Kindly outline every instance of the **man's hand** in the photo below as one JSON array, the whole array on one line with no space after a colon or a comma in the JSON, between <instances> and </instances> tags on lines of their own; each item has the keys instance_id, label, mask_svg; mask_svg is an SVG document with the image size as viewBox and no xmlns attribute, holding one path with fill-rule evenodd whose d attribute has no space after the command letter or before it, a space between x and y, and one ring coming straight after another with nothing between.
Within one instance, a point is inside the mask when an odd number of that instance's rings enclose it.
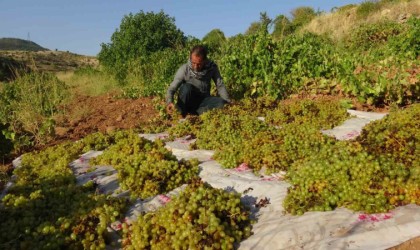
<instances>
[{"instance_id":1,"label":"man's hand","mask_svg":"<svg viewBox=\"0 0 420 250\"><path fill-rule=\"evenodd\" d=\"M175 107L173 103L168 103L170 104L167 104L166 110L168 114L172 114L175 108Z\"/></svg>"}]
</instances>

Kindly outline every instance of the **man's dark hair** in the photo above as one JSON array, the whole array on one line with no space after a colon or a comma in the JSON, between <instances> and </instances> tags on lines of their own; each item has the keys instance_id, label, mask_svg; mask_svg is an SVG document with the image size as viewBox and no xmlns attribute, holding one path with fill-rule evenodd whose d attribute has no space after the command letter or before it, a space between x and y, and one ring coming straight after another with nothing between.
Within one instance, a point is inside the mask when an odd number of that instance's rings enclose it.
<instances>
[{"instance_id":1,"label":"man's dark hair","mask_svg":"<svg viewBox=\"0 0 420 250\"><path fill-rule=\"evenodd\" d=\"M197 45L193 47L190 52L190 58L192 54L194 54L204 59L207 59L207 51L206 47L205 47L201 45Z\"/></svg>"}]
</instances>

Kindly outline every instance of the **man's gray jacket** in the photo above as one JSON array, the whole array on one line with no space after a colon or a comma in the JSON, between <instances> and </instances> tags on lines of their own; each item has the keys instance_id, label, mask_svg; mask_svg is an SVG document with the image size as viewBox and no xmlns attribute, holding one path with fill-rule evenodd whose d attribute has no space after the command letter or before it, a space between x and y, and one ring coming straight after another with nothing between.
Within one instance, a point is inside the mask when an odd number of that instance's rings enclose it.
<instances>
[{"instance_id":1,"label":"man's gray jacket","mask_svg":"<svg viewBox=\"0 0 420 250\"><path fill-rule=\"evenodd\" d=\"M173 81L170 85L167 91L166 96L166 103L172 103L174 95L182 83L188 83L192 85L198 89L203 95L203 97L210 97L211 83L212 78L215 83L219 96L226 101L230 102L229 96L226 89L218 67L215 63L211 62L207 65L211 65L207 68L203 69L204 73L201 77L197 77L194 73L190 68L187 63L181 66L178 70L175 76Z\"/></svg>"}]
</instances>

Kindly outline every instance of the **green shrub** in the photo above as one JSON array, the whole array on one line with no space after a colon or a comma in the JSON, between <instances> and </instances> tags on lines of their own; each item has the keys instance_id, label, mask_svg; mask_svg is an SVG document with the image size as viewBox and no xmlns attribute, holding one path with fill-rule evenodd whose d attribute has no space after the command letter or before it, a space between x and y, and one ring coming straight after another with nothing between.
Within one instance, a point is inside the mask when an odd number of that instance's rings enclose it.
<instances>
[{"instance_id":1,"label":"green shrub","mask_svg":"<svg viewBox=\"0 0 420 250\"><path fill-rule=\"evenodd\" d=\"M359 27L355 28L351 33L350 42L350 46L354 49L358 49L365 50L380 46L386 44L391 38L399 35L402 31L402 25L392 21L385 21L377 23L372 23L364 24Z\"/></svg>"},{"instance_id":2,"label":"green shrub","mask_svg":"<svg viewBox=\"0 0 420 250\"><path fill-rule=\"evenodd\" d=\"M275 81L275 73L273 70L274 60L277 44L272 41L270 34L266 31L262 31L257 34L246 36L240 35L229 40L222 49L222 57L220 60L221 72L230 95L235 98L241 98L245 96L262 96L267 95L274 96L281 95L282 91L281 87Z\"/></svg>"},{"instance_id":3,"label":"green shrub","mask_svg":"<svg viewBox=\"0 0 420 250\"><path fill-rule=\"evenodd\" d=\"M288 35L292 34L294 30L293 31L293 26L291 22L287 17L283 15L278 15L274 21L274 29L272 33L273 38L277 40L281 40L282 39Z\"/></svg>"},{"instance_id":4,"label":"green shrub","mask_svg":"<svg viewBox=\"0 0 420 250\"><path fill-rule=\"evenodd\" d=\"M162 11L158 13L150 12L145 13L141 10L139 13L126 15L122 20L119 28L113 34L111 38L111 42L107 44L102 43L100 52L98 58L108 71L112 72L121 83L125 82L131 63L136 60L144 61L149 55L167 48L177 48L184 45L186 41L186 37L184 36L183 32L178 29L175 24L175 19L170 17Z\"/></svg>"},{"instance_id":5,"label":"green shrub","mask_svg":"<svg viewBox=\"0 0 420 250\"><path fill-rule=\"evenodd\" d=\"M221 48L223 44L226 40L226 38L223 32L219 29L214 29L208 33L203 37L202 41L208 48L209 53L216 53L220 52Z\"/></svg>"},{"instance_id":6,"label":"green shrub","mask_svg":"<svg viewBox=\"0 0 420 250\"><path fill-rule=\"evenodd\" d=\"M299 7L291 11L292 17L292 25L293 25L295 29L300 27L308 23L314 18L315 18L317 14L313 8L311 7L307 7L303 6L305 7Z\"/></svg>"},{"instance_id":7,"label":"green shrub","mask_svg":"<svg viewBox=\"0 0 420 250\"><path fill-rule=\"evenodd\" d=\"M357 14L359 18L364 18L374 12L379 11L380 7L381 7L380 2L379 2L376 0L367 0L369 1L365 1L359 5L356 11Z\"/></svg>"},{"instance_id":8,"label":"green shrub","mask_svg":"<svg viewBox=\"0 0 420 250\"><path fill-rule=\"evenodd\" d=\"M283 98L302 89L305 84L309 81L320 78L334 78L339 71L339 66L337 62L338 55L333 46L331 41L323 37L309 33L301 35L291 35L278 42L273 41L270 35L267 31L262 31L255 35L245 36L238 36L228 41L224 47L222 53L221 63L222 74L224 78L230 94L237 98L241 98L244 96L270 96L276 98Z\"/></svg>"},{"instance_id":9,"label":"green shrub","mask_svg":"<svg viewBox=\"0 0 420 250\"><path fill-rule=\"evenodd\" d=\"M420 54L420 19L415 17L411 17L406 24L404 24L401 32L397 35L390 38L388 45L390 49L393 54L402 56L414 60L418 58Z\"/></svg>"},{"instance_id":10,"label":"green shrub","mask_svg":"<svg viewBox=\"0 0 420 250\"><path fill-rule=\"evenodd\" d=\"M310 33L305 33L302 35L292 35L281 41L279 44L273 68L277 76L277 81L281 82L287 92L283 94L289 94L298 92L308 81L312 81L315 79L320 79L324 78L329 79L336 77L339 67L337 60L339 56L336 51L332 43L332 41L327 38Z\"/></svg>"},{"instance_id":11,"label":"green shrub","mask_svg":"<svg viewBox=\"0 0 420 250\"><path fill-rule=\"evenodd\" d=\"M176 50L172 49L166 49L154 53L147 57L140 58L136 60L131 61L129 68L129 73L127 78L129 83L129 85L123 89L125 97L133 98L137 98L140 96L164 96L167 88L172 81L176 72L181 65L187 62L189 54L189 50L185 49L180 49Z\"/></svg>"},{"instance_id":12,"label":"green shrub","mask_svg":"<svg viewBox=\"0 0 420 250\"><path fill-rule=\"evenodd\" d=\"M392 104L405 105L419 101L420 87L416 71L418 67L418 63L409 59L395 56L390 56L387 58L379 61L378 56L374 54L362 54L357 53L353 54L344 54L340 59L342 67L339 75L341 91L349 96L356 97L362 102L377 105L388 105Z\"/></svg>"},{"instance_id":13,"label":"green shrub","mask_svg":"<svg viewBox=\"0 0 420 250\"><path fill-rule=\"evenodd\" d=\"M4 89L0 92L0 123L5 124L9 127L3 131L7 139L12 139L16 149L22 146L28 146L32 142L36 144L44 144L53 133L54 123L52 116L58 112L58 107L68 95L67 86L62 82L58 80L56 76L46 73L31 73L20 76L14 81L5 85Z\"/></svg>"},{"instance_id":14,"label":"green shrub","mask_svg":"<svg viewBox=\"0 0 420 250\"><path fill-rule=\"evenodd\" d=\"M13 149L13 145L10 139L7 139L5 135L2 132L6 130L8 128L0 123L0 164L7 158Z\"/></svg>"}]
</instances>

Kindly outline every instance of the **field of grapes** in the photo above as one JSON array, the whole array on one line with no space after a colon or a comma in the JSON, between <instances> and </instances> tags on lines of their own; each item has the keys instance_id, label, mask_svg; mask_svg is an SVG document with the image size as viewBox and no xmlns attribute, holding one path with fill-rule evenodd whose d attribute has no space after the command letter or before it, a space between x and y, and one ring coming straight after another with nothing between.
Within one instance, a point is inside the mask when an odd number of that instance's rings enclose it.
<instances>
[{"instance_id":1,"label":"field of grapes","mask_svg":"<svg viewBox=\"0 0 420 250\"><path fill-rule=\"evenodd\" d=\"M15 180L2 200L2 241L6 248L32 249L37 246L54 249L60 247L98 249L108 247L132 249L147 248L216 248L227 249L256 246L255 240L266 241L261 235L261 223L265 222L264 211L277 210L276 219L286 218L290 221L309 216L315 221L324 215L334 219L334 213L344 213L349 217L359 217L358 223L364 223L360 216L368 219L379 218L377 224L397 220L401 213L415 215L420 203L418 148L420 106L416 104L401 110L392 110L384 118L371 122L357 133L351 130L347 140L338 140L320 132L339 126L351 118L343 103L336 98L316 98L292 99L280 102L263 99L255 101L246 100L222 110L211 111L199 117L193 117L167 124L157 120L151 126L142 128L143 132L163 133L153 142L139 136L140 131L121 130L108 133L93 133L73 143L64 143L22 156L20 166L14 171ZM219 172L227 170L220 178L233 179L247 176L245 186L230 181L223 185L213 179L218 173L211 173L210 161L218 164ZM165 149L165 141L171 146L170 142L184 143L184 160L174 157L179 151ZM90 160L82 156L92 150L104 152ZM298 240L291 245L310 246L308 240ZM74 161L85 162L84 169L75 170ZM159 200L158 205L144 210L152 200ZM334 236L321 236L332 242L337 233L330 228ZM257 191L268 184L270 191ZM194 157L185 157L188 152L195 152ZM129 217L134 208L138 215ZM114 167L105 171L102 166ZM135 209L141 203L144 209ZM303 229L302 237L308 233ZM418 236L412 231L412 237Z\"/></svg>"}]
</instances>

